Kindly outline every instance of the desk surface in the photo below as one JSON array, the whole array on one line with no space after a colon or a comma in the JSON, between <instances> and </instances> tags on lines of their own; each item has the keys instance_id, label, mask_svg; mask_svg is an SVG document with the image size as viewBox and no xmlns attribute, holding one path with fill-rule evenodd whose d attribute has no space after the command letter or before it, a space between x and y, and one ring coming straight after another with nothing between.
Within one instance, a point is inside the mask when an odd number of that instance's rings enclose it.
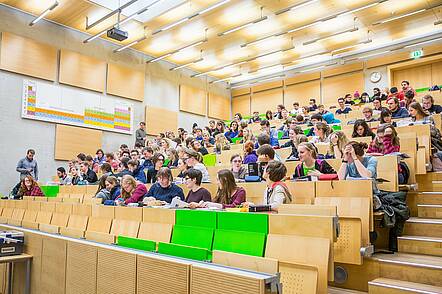
<instances>
[{"instance_id":1,"label":"desk surface","mask_svg":"<svg viewBox=\"0 0 442 294\"><path fill-rule=\"evenodd\" d=\"M32 259L33 256L28 254L22 253L24 254L16 255L6 256L0 257L0 264L4 263L17 262L25 261L29 259Z\"/></svg>"}]
</instances>

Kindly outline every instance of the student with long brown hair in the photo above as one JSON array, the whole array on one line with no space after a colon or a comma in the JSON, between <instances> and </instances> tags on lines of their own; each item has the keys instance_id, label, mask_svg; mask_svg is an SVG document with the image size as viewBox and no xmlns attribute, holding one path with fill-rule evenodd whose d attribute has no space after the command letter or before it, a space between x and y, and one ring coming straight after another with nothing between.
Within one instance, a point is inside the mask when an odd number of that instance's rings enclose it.
<instances>
[{"instance_id":1,"label":"student with long brown hair","mask_svg":"<svg viewBox=\"0 0 442 294\"><path fill-rule=\"evenodd\" d=\"M223 169L217 172L217 181L218 189L215 197L213 202L204 202L200 207L213 207L221 209L224 208L230 208L235 207L240 205L246 201L246 191L243 187L238 187L235 181L235 179L231 171L227 169Z\"/></svg>"},{"instance_id":2,"label":"student with long brown hair","mask_svg":"<svg viewBox=\"0 0 442 294\"><path fill-rule=\"evenodd\" d=\"M393 125L389 124L385 124L380 126L377 130L377 134L375 138L370 145L366 153L375 153L388 154L400 151L400 143L398 135Z\"/></svg>"},{"instance_id":3,"label":"student with long brown hair","mask_svg":"<svg viewBox=\"0 0 442 294\"><path fill-rule=\"evenodd\" d=\"M427 111L423 109L422 105L416 102L412 102L408 107L410 115L412 118L413 124L429 124L433 125L435 124L433 119Z\"/></svg>"},{"instance_id":4,"label":"student with long brown hair","mask_svg":"<svg viewBox=\"0 0 442 294\"><path fill-rule=\"evenodd\" d=\"M21 181L20 187L17 195L21 198L21 197L26 196L45 196L38 184L31 175L26 175Z\"/></svg>"},{"instance_id":5,"label":"student with long brown hair","mask_svg":"<svg viewBox=\"0 0 442 294\"><path fill-rule=\"evenodd\" d=\"M123 198L124 204L135 203L136 203L142 200L143 196L147 193L147 189L145 185L136 181L135 178L130 175L124 175L121 181L121 193L119 197L117 198Z\"/></svg>"}]
</instances>

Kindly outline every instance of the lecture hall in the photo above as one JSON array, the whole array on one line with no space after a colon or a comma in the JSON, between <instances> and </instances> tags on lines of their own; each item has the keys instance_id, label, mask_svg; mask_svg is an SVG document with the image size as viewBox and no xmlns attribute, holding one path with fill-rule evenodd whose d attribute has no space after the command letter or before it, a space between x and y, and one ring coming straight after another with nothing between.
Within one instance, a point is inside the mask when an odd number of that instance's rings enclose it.
<instances>
[{"instance_id":1,"label":"lecture hall","mask_svg":"<svg viewBox=\"0 0 442 294\"><path fill-rule=\"evenodd\" d=\"M369 293L373 294L442 293L442 0L0 0L0 294L332 294Z\"/></svg>"}]
</instances>

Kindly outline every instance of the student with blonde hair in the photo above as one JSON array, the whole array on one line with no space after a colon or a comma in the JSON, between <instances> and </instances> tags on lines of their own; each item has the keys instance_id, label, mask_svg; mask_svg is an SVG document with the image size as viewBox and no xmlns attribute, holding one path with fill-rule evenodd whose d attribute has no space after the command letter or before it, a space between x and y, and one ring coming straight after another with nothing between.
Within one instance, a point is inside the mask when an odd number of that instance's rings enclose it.
<instances>
[{"instance_id":1,"label":"student with blonde hair","mask_svg":"<svg viewBox=\"0 0 442 294\"><path fill-rule=\"evenodd\" d=\"M318 152L316 147L313 143L304 142L299 144L298 148L299 160L302 162L296 166L293 178L297 179L295 178L306 176L319 176L323 174L336 174L335 170L324 160L317 159Z\"/></svg>"},{"instance_id":2,"label":"student with blonde hair","mask_svg":"<svg viewBox=\"0 0 442 294\"><path fill-rule=\"evenodd\" d=\"M203 176L202 177L202 182L210 182L210 179L208 171L204 164L202 163L203 159L201 153L199 153L191 149L185 149L184 152L184 157L182 158L184 162L187 166L189 168L193 168L201 171Z\"/></svg>"},{"instance_id":3,"label":"student with blonde hair","mask_svg":"<svg viewBox=\"0 0 442 294\"><path fill-rule=\"evenodd\" d=\"M147 189L145 185L141 183L137 183L135 179L130 175L124 175L121 182L121 192L120 197L117 197L123 199L124 204L135 203L136 203L142 200L143 196L147 193ZM118 203L121 204L123 203Z\"/></svg>"}]
</instances>

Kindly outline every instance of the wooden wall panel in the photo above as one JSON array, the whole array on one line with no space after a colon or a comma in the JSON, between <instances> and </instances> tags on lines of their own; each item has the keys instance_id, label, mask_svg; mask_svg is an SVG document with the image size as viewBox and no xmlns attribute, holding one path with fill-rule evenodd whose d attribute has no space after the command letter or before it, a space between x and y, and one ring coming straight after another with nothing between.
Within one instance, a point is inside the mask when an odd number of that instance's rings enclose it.
<instances>
[{"instance_id":1,"label":"wooden wall panel","mask_svg":"<svg viewBox=\"0 0 442 294\"><path fill-rule=\"evenodd\" d=\"M293 102L299 102L301 107L309 105L309 99L314 98L319 104L320 98L320 80L315 80L317 81L313 81L296 84L291 85L286 87L284 91L284 104L290 111L293 107Z\"/></svg>"},{"instance_id":2,"label":"wooden wall panel","mask_svg":"<svg viewBox=\"0 0 442 294\"><path fill-rule=\"evenodd\" d=\"M283 88L278 88L276 89L268 90L252 94L251 101L251 111L257 111L261 114L265 113L268 109L274 111L278 104L283 104Z\"/></svg>"},{"instance_id":3,"label":"wooden wall panel","mask_svg":"<svg viewBox=\"0 0 442 294\"><path fill-rule=\"evenodd\" d=\"M180 85L180 110L204 116L207 114L207 102L206 104L207 96L207 92L203 90L195 88L185 85Z\"/></svg>"},{"instance_id":4,"label":"wooden wall panel","mask_svg":"<svg viewBox=\"0 0 442 294\"><path fill-rule=\"evenodd\" d=\"M363 68L363 64L362 62L358 62L356 63L350 64L336 67L328 70L324 70L322 73L323 78L324 77L328 77L346 73L354 72L355 71L362 70Z\"/></svg>"},{"instance_id":5,"label":"wooden wall panel","mask_svg":"<svg viewBox=\"0 0 442 294\"><path fill-rule=\"evenodd\" d=\"M157 135L162 132L173 130L177 130L178 126L178 112L156 107L150 106L146 106L145 111L146 132L151 135Z\"/></svg>"},{"instance_id":6,"label":"wooden wall panel","mask_svg":"<svg viewBox=\"0 0 442 294\"><path fill-rule=\"evenodd\" d=\"M279 81L269 82L262 84L257 85L251 88L253 93L270 89L279 88L277 87L282 87L283 83L283 81L281 80Z\"/></svg>"},{"instance_id":7,"label":"wooden wall panel","mask_svg":"<svg viewBox=\"0 0 442 294\"><path fill-rule=\"evenodd\" d=\"M289 85L313 80L320 79L320 71L306 74L297 75L293 77L289 78L285 80L285 85Z\"/></svg>"},{"instance_id":8,"label":"wooden wall panel","mask_svg":"<svg viewBox=\"0 0 442 294\"><path fill-rule=\"evenodd\" d=\"M240 113L244 116L249 116L251 113L251 96L249 95L245 95L241 96L232 98L232 112L233 116L236 113Z\"/></svg>"},{"instance_id":9,"label":"wooden wall panel","mask_svg":"<svg viewBox=\"0 0 442 294\"><path fill-rule=\"evenodd\" d=\"M333 105L337 105L337 99L344 96L345 94L349 93L353 94L356 90L361 91L364 87L364 79L363 72L362 71L349 74L335 76L324 79L322 85L322 104L328 106Z\"/></svg>"},{"instance_id":10,"label":"wooden wall panel","mask_svg":"<svg viewBox=\"0 0 442 294\"><path fill-rule=\"evenodd\" d=\"M76 157L77 154L81 152L87 154L95 154L97 149L101 148L102 142L102 131L78 127L56 124L55 151L55 160L70 160Z\"/></svg>"},{"instance_id":11,"label":"wooden wall panel","mask_svg":"<svg viewBox=\"0 0 442 294\"><path fill-rule=\"evenodd\" d=\"M436 85L434 84L441 85L442 85L442 61L435 63L432 64L432 74L431 72L432 78L432 84L430 85Z\"/></svg>"},{"instance_id":12,"label":"wooden wall panel","mask_svg":"<svg viewBox=\"0 0 442 294\"><path fill-rule=\"evenodd\" d=\"M15 35L9 33L3 32L2 36L0 54L0 68L9 71L53 81L56 79L57 63L57 49L48 45Z\"/></svg>"},{"instance_id":13,"label":"wooden wall panel","mask_svg":"<svg viewBox=\"0 0 442 294\"><path fill-rule=\"evenodd\" d=\"M107 93L139 101L144 101L144 95L145 75L144 71L136 70L114 64L108 64L107 87Z\"/></svg>"},{"instance_id":14,"label":"wooden wall panel","mask_svg":"<svg viewBox=\"0 0 442 294\"><path fill-rule=\"evenodd\" d=\"M104 92L104 89L106 77L106 62L68 50L62 49L60 55L60 74L59 78L60 82L66 84L100 92Z\"/></svg>"},{"instance_id":15,"label":"wooden wall panel","mask_svg":"<svg viewBox=\"0 0 442 294\"><path fill-rule=\"evenodd\" d=\"M43 240L42 254L41 273L41 293L54 294L65 294L66 272L65 270L66 266L66 262L67 244L65 240L58 239L50 237L45 237Z\"/></svg>"},{"instance_id":16,"label":"wooden wall panel","mask_svg":"<svg viewBox=\"0 0 442 294\"><path fill-rule=\"evenodd\" d=\"M209 94L208 117L219 119L226 120L230 119L230 115L231 101L229 97L226 97L210 93Z\"/></svg>"},{"instance_id":17,"label":"wooden wall panel","mask_svg":"<svg viewBox=\"0 0 442 294\"><path fill-rule=\"evenodd\" d=\"M432 83L431 79L432 79L432 64L423 65L419 66L411 67L399 70L394 70L392 73L392 86L396 86L399 90L401 87L401 81L405 80L409 81L411 86L416 89L430 86Z\"/></svg>"},{"instance_id":18,"label":"wooden wall panel","mask_svg":"<svg viewBox=\"0 0 442 294\"><path fill-rule=\"evenodd\" d=\"M66 290L67 294L74 294L81 293L94 294L96 293L97 271L97 247L78 243L76 242L68 242L66 260Z\"/></svg>"},{"instance_id":19,"label":"wooden wall panel","mask_svg":"<svg viewBox=\"0 0 442 294\"><path fill-rule=\"evenodd\" d=\"M250 94L251 89L249 88L241 88L237 89L233 89L231 95L232 93L232 97L241 96L241 95Z\"/></svg>"},{"instance_id":20,"label":"wooden wall panel","mask_svg":"<svg viewBox=\"0 0 442 294\"><path fill-rule=\"evenodd\" d=\"M106 294L110 293L121 294L136 294L136 254L129 253L103 248L99 248L98 251L97 276L97 294ZM119 278L117 278L110 276L110 273L132 273Z\"/></svg>"}]
</instances>

